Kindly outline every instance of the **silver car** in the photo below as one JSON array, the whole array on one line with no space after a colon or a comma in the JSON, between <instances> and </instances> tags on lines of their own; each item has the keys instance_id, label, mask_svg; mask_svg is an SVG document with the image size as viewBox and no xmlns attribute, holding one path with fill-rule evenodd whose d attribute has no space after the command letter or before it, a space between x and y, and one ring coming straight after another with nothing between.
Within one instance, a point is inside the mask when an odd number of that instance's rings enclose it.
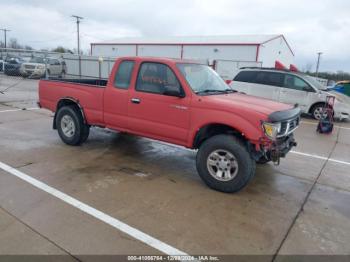
<instances>
[{"instance_id":1,"label":"silver car","mask_svg":"<svg viewBox=\"0 0 350 262\"><path fill-rule=\"evenodd\" d=\"M25 77L44 77L46 73L46 66L47 68L47 72L49 76L59 76L61 77L66 73L65 64L59 60L54 58L33 57L27 62L22 64L20 70L21 75Z\"/></svg>"},{"instance_id":2,"label":"silver car","mask_svg":"<svg viewBox=\"0 0 350 262\"><path fill-rule=\"evenodd\" d=\"M350 99L346 96L329 90L313 78L302 73L285 70L257 68L245 68L239 70L230 85L235 90L251 95L265 98L289 104L298 104L303 113L311 114L314 118L318 120L322 117L323 111L323 106L325 105L326 97L330 95L335 96L334 113L334 117L340 120L347 119L350 117Z\"/></svg>"}]
</instances>

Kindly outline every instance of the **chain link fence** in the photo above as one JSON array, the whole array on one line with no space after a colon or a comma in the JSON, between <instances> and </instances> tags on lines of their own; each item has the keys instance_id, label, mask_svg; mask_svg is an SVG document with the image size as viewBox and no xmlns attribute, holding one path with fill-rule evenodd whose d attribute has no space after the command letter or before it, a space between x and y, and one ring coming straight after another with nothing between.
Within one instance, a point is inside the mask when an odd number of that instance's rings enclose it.
<instances>
[{"instance_id":1,"label":"chain link fence","mask_svg":"<svg viewBox=\"0 0 350 262\"><path fill-rule=\"evenodd\" d=\"M7 48L0 48L0 103L1 101L1 95L7 94L12 91L13 95L20 86L23 90L27 86L32 86L33 89L37 87L37 80L44 78L73 78L88 79L95 78L104 80L108 79L109 74L112 69L115 59L110 57L101 57L82 55L81 56L68 53L59 53L44 51L15 49ZM7 98L11 100L13 98Z\"/></svg>"},{"instance_id":2,"label":"chain link fence","mask_svg":"<svg viewBox=\"0 0 350 262\"><path fill-rule=\"evenodd\" d=\"M107 79L110 71L116 58L106 57L101 57L82 55L78 55L67 53L59 53L43 51L30 50L10 49L0 48L0 72L8 76L18 76L32 78L55 77L63 77L67 76L78 77L96 78Z\"/></svg>"}]
</instances>

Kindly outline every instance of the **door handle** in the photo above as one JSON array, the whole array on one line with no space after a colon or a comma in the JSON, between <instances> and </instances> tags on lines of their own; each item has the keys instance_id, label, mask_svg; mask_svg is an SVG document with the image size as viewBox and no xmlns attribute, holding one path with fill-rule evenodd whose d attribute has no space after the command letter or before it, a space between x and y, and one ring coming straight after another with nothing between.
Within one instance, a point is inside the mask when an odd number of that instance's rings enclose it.
<instances>
[{"instance_id":1,"label":"door handle","mask_svg":"<svg viewBox=\"0 0 350 262\"><path fill-rule=\"evenodd\" d=\"M136 104L140 104L141 100L137 98L133 98L132 97L131 102Z\"/></svg>"}]
</instances>

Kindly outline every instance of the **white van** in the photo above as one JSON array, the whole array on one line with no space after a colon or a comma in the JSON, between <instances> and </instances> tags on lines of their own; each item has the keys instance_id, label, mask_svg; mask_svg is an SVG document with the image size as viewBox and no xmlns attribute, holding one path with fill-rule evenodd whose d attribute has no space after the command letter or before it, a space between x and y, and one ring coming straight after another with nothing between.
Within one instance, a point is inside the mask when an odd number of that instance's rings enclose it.
<instances>
[{"instance_id":1,"label":"white van","mask_svg":"<svg viewBox=\"0 0 350 262\"><path fill-rule=\"evenodd\" d=\"M336 96L334 108L334 117L340 120L347 119L350 117L350 99L344 95L334 92L330 92L313 78L302 73L285 70L281 70L268 68L241 68L230 84L232 89L251 95L265 98L289 104L298 104L303 113L308 113L318 120L322 117L323 110L322 109L325 103L327 94L328 95Z\"/></svg>"}]
</instances>

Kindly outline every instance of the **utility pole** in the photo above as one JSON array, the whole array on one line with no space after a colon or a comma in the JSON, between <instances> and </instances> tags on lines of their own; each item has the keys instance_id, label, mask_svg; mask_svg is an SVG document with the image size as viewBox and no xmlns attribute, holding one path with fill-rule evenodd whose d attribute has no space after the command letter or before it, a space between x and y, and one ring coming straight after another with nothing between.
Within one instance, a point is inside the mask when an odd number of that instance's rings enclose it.
<instances>
[{"instance_id":1,"label":"utility pole","mask_svg":"<svg viewBox=\"0 0 350 262\"><path fill-rule=\"evenodd\" d=\"M77 28L77 45L78 55L80 55L80 37L79 28L80 20L84 18L76 15L72 15L72 17L76 18Z\"/></svg>"},{"instance_id":2,"label":"utility pole","mask_svg":"<svg viewBox=\"0 0 350 262\"><path fill-rule=\"evenodd\" d=\"M0 30L4 32L4 48L8 47L7 46L7 32L11 31L12 30L4 29L0 29Z\"/></svg>"},{"instance_id":3,"label":"utility pole","mask_svg":"<svg viewBox=\"0 0 350 262\"><path fill-rule=\"evenodd\" d=\"M79 28L80 20L84 18L76 15L72 15L72 17L76 18L77 28L77 47L79 63L79 75L81 78L81 65L80 48L80 35Z\"/></svg>"},{"instance_id":4,"label":"utility pole","mask_svg":"<svg viewBox=\"0 0 350 262\"><path fill-rule=\"evenodd\" d=\"M318 54L317 64L316 69L316 77L318 77L319 70L320 58L322 54L322 52L318 52L317 54Z\"/></svg>"}]
</instances>

